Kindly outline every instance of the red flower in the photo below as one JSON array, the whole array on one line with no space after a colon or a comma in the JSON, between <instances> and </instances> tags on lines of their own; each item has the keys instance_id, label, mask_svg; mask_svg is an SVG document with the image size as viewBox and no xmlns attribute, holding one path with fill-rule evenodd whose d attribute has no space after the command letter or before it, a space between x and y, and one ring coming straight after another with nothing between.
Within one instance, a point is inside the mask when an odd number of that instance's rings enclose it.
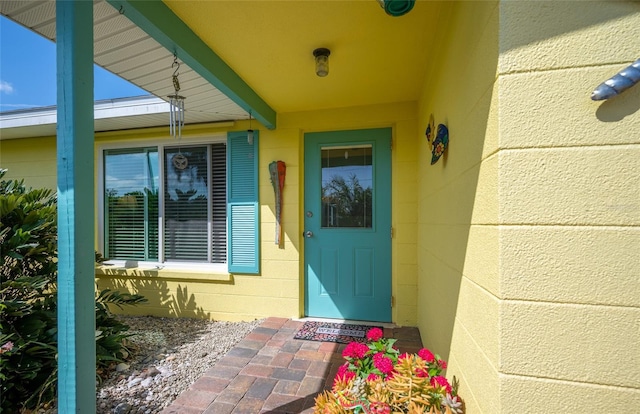
<instances>
[{"instance_id":1,"label":"red flower","mask_svg":"<svg viewBox=\"0 0 640 414\"><path fill-rule=\"evenodd\" d=\"M376 341L380 340L383 336L383 332L380 328L374 327L368 331L366 335L368 340L371 341Z\"/></svg>"},{"instance_id":2,"label":"red flower","mask_svg":"<svg viewBox=\"0 0 640 414\"><path fill-rule=\"evenodd\" d=\"M398 358L398 362L402 361L401 360L410 358L411 356L410 354L405 352L405 353L399 355Z\"/></svg>"},{"instance_id":3,"label":"red flower","mask_svg":"<svg viewBox=\"0 0 640 414\"><path fill-rule=\"evenodd\" d=\"M391 373L393 370L393 361L382 353L378 353L373 356L373 363L376 368L385 375Z\"/></svg>"},{"instance_id":4,"label":"red flower","mask_svg":"<svg viewBox=\"0 0 640 414\"><path fill-rule=\"evenodd\" d=\"M451 387L448 381L445 377L441 376L434 376L431 380L431 385L436 388L443 387L446 389L447 393L451 393Z\"/></svg>"},{"instance_id":5,"label":"red flower","mask_svg":"<svg viewBox=\"0 0 640 414\"><path fill-rule=\"evenodd\" d=\"M435 356L432 352L425 348L424 348L419 351L418 352L418 356L424 360L429 363L433 362L435 360Z\"/></svg>"},{"instance_id":6,"label":"red flower","mask_svg":"<svg viewBox=\"0 0 640 414\"><path fill-rule=\"evenodd\" d=\"M438 364L442 369L446 369L447 368L447 364L446 361L439 359L437 363L438 363Z\"/></svg>"},{"instance_id":7,"label":"red flower","mask_svg":"<svg viewBox=\"0 0 640 414\"><path fill-rule=\"evenodd\" d=\"M374 381L380 378L379 377L377 374L371 373L370 373L367 378L367 381Z\"/></svg>"},{"instance_id":8,"label":"red flower","mask_svg":"<svg viewBox=\"0 0 640 414\"><path fill-rule=\"evenodd\" d=\"M349 381L351 379L355 378L356 374L355 372L351 371L348 370L348 364L344 364L339 367L339 368L334 379L334 386L337 381L344 379L345 381Z\"/></svg>"},{"instance_id":9,"label":"red flower","mask_svg":"<svg viewBox=\"0 0 640 414\"><path fill-rule=\"evenodd\" d=\"M344 349L342 354L344 358L359 358L357 359L363 358L368 351L369 351L369 347L365 344L360 343L356 342L351 342Z\"/></svg>"},{"instance_id":10,"label":"red flower","mask_svg":"<svg viewBox=\"0 0 640 414\"><path fill-rule=\"evenodd\" d=\"M382 414L390 414L391 410L390 406L386 403L382 402L372 402L369 407L371 411L370 410L371 413Z\"/></svg>"}]
</instances>

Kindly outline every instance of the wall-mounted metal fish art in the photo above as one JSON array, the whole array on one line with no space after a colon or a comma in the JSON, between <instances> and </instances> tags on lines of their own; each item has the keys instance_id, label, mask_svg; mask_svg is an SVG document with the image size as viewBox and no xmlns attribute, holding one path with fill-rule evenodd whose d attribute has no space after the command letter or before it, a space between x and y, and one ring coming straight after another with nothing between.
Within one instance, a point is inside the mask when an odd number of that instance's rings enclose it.
<instances>
[{"instance_id":1,"label":"wall-mounted metal fish art","mask_svg":"<svg viewBox=\"0 0 640 414\"><path fill-rule=\"evenodd\" d=\"M618 95L633 86L640 81L640 58L633 63L619 72L615 75L598 86L591 94L591 99L595 101L605 100Z\"/></svg>"}]
</instances>

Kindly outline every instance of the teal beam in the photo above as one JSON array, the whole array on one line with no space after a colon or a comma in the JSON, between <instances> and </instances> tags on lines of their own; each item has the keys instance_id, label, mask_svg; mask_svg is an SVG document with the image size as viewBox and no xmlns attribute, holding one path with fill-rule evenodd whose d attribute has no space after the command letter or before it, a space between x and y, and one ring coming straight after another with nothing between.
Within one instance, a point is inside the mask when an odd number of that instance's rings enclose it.
<instances>
[{"instance_id":1,"label":"teal beam","mask_svg":"<svg viewBox=\"0 0 640 414\"><path fill-rule=\"evenodd\" d=\"M57 168L58 200L58 413L96 413L96 386L95 309L94 194L93 63L93 1L56 0L57 72Z\"/></svg>"},{"instance_id":2,"label":"teal beam","mask_svg":"<svg viewBox=\"0 0 640 414\"><path fill-rule=\"evenodd\" d=\"M177 54L178 58L268 128L273 130L276 126L276 112L250 87L179 18L160 0L107 0L112 6L123 13L126 17L143 30L159 43L173 53Z\"/></svg>"}]
</instances>

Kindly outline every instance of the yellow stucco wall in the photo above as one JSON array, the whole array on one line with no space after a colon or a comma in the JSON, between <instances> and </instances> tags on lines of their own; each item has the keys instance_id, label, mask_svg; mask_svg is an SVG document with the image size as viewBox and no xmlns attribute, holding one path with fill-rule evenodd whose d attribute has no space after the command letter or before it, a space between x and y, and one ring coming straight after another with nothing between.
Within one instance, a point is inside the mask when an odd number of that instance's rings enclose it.
<instances>
[{"instance_id":1,"label":"yellow stucco wall","mask_svg":"<svg viewBox=\"0 0 640 414\"><path fill-rule=\"evenodd\" d=\"M425 345L449 357L448 376L458 376L469 413L515 413L625 411L640 406L640 354L634 344L640 343L640 97L639 86L604 104L589 100L592 89L640 56L640 5L636 2L460 2L443 10L451 30L442 39L419 104L419 126L425 126L430 112L450 129L449 151L435 166L429 166L426 141L420 144L420 176L418 260L418 323Z\"/></svg>"},{"instance_id":2,"label":"yellow stucco wall","mask_svg":"<svg viewBox=\"0 0 640 414\"><path fill-rule=\"evenodd\" d=\"M418 268L418 322L424 345L449 361L448 377L456 376L461 381L461 392L466 401L467 413L499 413L499 372L498 227L497 91L498 33L499 8L497 2L452 2L443 7L439 20L447 22L447 30L439 33L437 54L433 55L419 107L419 119L422 135L432 113L436 124L446 124L449 130L450 142L446 153L436 164L430 165L431 151L424 135L420 136Z\"/></svg>"},{"instance_id":3,"label":"yellow stucco wall","mask_svg":"<svg viewBox=\"0 0 640 414\"><path fill-rule=\"evenodd\" d=\"M392 321L401 326L415 326L417 322L416 318L417 300L417 257L416 253L417 213L417 167L418 157L416 149L417 109L415 103L400 103L349 108L329 109L324 111L281 114L278 119L278 127L276 131L265 131L263 136L270 137L279 145L281 134L294 134L300 138L298 152L300 161L298 165L302 165L303 152L302 141L305 133L309 132L390 127L393 131L392 168L392 224L393 229L392 250L392 287L395 304L392 309ZM302 203L304 195L301 188L299 195L299 225L302 225L303 208ZM304 287L300 285L300 300L302 301ZM298 226L296 234L301 234L302 228ZM303 177L299 176L299 182L303 184ZM303 274L302 261L299 274ZM269 262L270 258L265 258L265 264ZM304 173L300 167L300 174Z\"/></svg>"},{"instance_id":4,"label":"yellow stucco wall","mask_svg":"<svg viewBox=\"0 0 640 414\"><path fill-rule=\"evenodd\" d=\"M100 279L100 286L130 290L144 295L151 299L151 304L127 312L159 315L192 316L231 320L245 320L270 316L303 317L304 283L302 224L304 167L303 162L303 141L305 132L385 127L392 126L394 135L393 168L393 222L395 234L393 241L393 288L396 304L393 310L393 321L401 325L415 325L416 294L415 213L415 167L416 105L411 103L394 104L279 115L278 128L273 131L260 129L260 188L261 240L262 258L260 275L210 275L187 272L150 271L130 270L127 277L108 277ZM274 244L275 206L273 189L268 172L268 164L275 160L283 160L287 166L283 205L284 249ZM97 145L110 143L115 137L107 135L97 136ZM249 124L239 123L232 129L244 130ZM132 136L119 133L117 139L122 140ZM197 131L198 137L206 136L206 129ZM186 127L184 140L189 140L190 132ZM159 134L151 132L147 137L157 139ZM211 133L222 132L211 129Z\"/></svg>"},{"instance_id":5,"label":"yellow stucco wall","mask_svg":"<svg viewBox=\"0 0 640 414\"><path fill-rule=\"evenodd\" d=\"M640 91L638 87L604 103L589 100L592 89L640 56L640 2L547 2L540 5L528 2L503 2L500 7L499 187L500 255L500 368L501 404L511 412L551 412L628 411L640 406L640 309L640 239Z\"/></svg>"},{"instance_id":6,"label":"yellow stucco wall","mask_svg":"<svg viewBox=\"0 0 640 414\"><path fill-rule=\"evenodd\" d=\"M11 140L0 140L0 168L8 169L5 179L24 179L26 186L36 188L49 188L55 190L57 186L56 179L56 146L55 137L49 137L45 138L34 138Z\"/></svg>"},{"instance_id":7,"label":"yellow stucco wall","mask_svg":"<svg viewBox=\"0 0 640 414\"><path fill-rule=\"evenodd\" d=\"M135 269L99 271L99 287L131 291L146 296L150 301L147 305L126 309L129 313L211 318L229 320L245 320L270 316L303 317L304 295L303 240L300 236L303 210L303 140L305 132L386 127L392 127L394 147L392 154L393 199L392 218L394 229L392 283L395 300L392 317L399 325L415 325L417 290L416 267L416 172L417 155L415 149L416 142L417 112L415 103L394 104L320 111L283 114L279 116L277 130L260 129L260 161L259 172L262 263L260 275L207 274L203 272ZM2 141L2 158L0 166L9 169L11 177L26 177L28 186L56 188L55 137ZM275 160L285 161L287 169L283 206L284 249L274 244L275 214L274 194L268 171L268 164ZM167 128L153 128L143 130L96 134L96 149L118 142L167 139ZM247 128L249 123L239 122L232 126L218 127L186 126L183 142ZM98 177L98 151L96 151L96 177ZM33 163L34 158L48 161Z\"/></svg>"}]
</instances>

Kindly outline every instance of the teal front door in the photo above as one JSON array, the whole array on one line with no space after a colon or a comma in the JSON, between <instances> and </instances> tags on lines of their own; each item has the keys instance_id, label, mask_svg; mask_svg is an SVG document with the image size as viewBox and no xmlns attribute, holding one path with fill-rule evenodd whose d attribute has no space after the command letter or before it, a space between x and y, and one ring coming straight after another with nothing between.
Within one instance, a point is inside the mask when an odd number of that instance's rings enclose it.
<instances>
[{"instance_id":1,"label":"teal front door","mask_svg":"<svg viewBox=\"0 0 640 414\"><path fill-rule=\"evenodd\" d=\"M391 322L391 128L313 133L305 133L305 198L304 207L305 279L305 312L307 316L383 322Z\"/></svg>"}]
</instances>

